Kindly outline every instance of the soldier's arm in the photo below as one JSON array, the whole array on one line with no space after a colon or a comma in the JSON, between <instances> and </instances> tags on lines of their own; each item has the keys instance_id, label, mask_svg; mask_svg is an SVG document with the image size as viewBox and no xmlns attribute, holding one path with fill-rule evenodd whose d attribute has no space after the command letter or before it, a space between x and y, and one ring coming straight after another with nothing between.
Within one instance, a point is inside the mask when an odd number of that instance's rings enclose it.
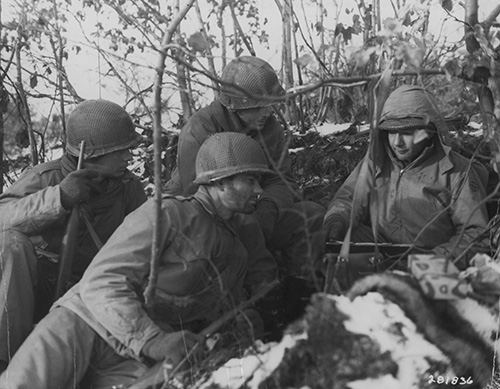
<instances>
[{"instance_id":1,"label":"soldier's arm","mask_svg":"<svg viewBox=\"0 0 500 389\"><path fill-rule=\"evenodd\" d=\"M150 264L154 211L153 201L148 201L125 218L124 222L120 225L96 256L80 281L80 292L82 300L93 315L106 330L139 358L145 343L163 332L148 315L144 308L142 294L150 269ZM163 229L160 243L160 247L164 246L169 233L168 220L164 220L163 225L167 227Z\"/></svg>"},{"instance_id":2,"label":"soldier's arm","mask_svg":"<svg viewBox=\"0 0 500 389\"><path fill-rule=\"evenodd\" d=\"M201 145L210 134L209 133L197 117L192 117L186 124L181 131L179 137L177 153L177 160L178 180L180 184L181 193L174 193L186 196L196 193L197 187L193 182L196 176L195 165L196 156Z\"/></svg>"},{"instance_id":3,"label":"soldier's arm","mask_svg":"<svg viewBox=\"0 0 500 389\"><path fill-rule=\"evenodd\" d=\"M328 239L342 240L346 234L350 221L356 187L358 185L357 202L356 200L353 229L369 212L368 208L371 177L372 172L366 158L364 158L354 169L336 193L328 208L324 218L324 225L326 234Z\"/></svg>"},{"instance_id":4,"label":"soldier's arm","mask_svg":"<svg viewBox=\"0 0 500 389\"><path fill-rule=\"evenodd\" d=\"M15 229L27 235L36 235L54 223L66 217L68 213L61 204L60 190L58 183L46 183L40 174L31 172L27 172L3 194L0 197L0 230L11 229Z\"/></svg>"},{"instance_id":5,"label":"soldier's arm","mask_svg":"<svg viewBox=\"0 0 500 389\"><path fill-rule=\"evenodd\" d=\"M241 233L243 241L249 254L248 267L247 275L245 279L245 284L252 293L257 291L262 284L269 283L276 279L277 275L277 265L275 259L267 249L265 243L264 237L261 230L259 228L256 220L251 216L245 216L246 223Z\"/></svg>"},{"instance_id":6,"label":"soldier's arm","mask_svg":"<svg viewBox=\"0 0 500 389\"><path fill-rule=\"evenodd\" d=\"M455 257L471 249L487 250L487 243L486 238L481 238L485 231L488 223L488 217L485 203L483 201L486 196L486 186L485 175L481 173L482 166L477 165L473 165L470 171L466 171L456 174L452 177L451 190L453 196L451 206L450 212L456 233L449 241L436 247L434 251L439 254ZM463 268L465 259L461 263Z\"/></svg>"},{"instance_id":7,"label":"soldier's arm","mask_svg":"<svg viewBox=\"0 0 500 389\"><path fill-rule=\"evenodd\" d=\"M263 231L267 238L273 232L276 221L279 218L280 210L290 208L296 198L300 198L297 186L292 177L291 172L291 162L282 127L275 119L272 123L266 130L266 134L258 133L256 138L263 148L266 156L269 162L269 167L276 171L276 174L263 177L261 184L264 190L263 196L256 209L255 216L259 222Z\"/></svg>"}]
</instances>

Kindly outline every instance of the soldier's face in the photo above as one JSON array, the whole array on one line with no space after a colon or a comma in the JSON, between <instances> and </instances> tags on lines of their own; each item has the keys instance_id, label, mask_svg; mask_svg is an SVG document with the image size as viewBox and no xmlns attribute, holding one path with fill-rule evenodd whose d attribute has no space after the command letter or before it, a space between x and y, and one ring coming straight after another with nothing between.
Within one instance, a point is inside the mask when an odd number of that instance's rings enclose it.
<instances>
[{"instance_id":1,"label":"soldier's face","mask_svg":"<svg viewBox=\"0 0 500 389\"><path fill-rule=\"evenodd\" d=\"M95 170L107 177L119 177L124 174L132 158L132 155L129 149L124 150L120 150L84 161L84 167Z\"/></svg>"},{"instance_id":2,"label":"soldier's face","mask_svg":"<svg viewBox=\"0 0 500 389\"><path fill-rule=\"evenodd\" d=\"M222 185L222 193L221 197L222 203L229 211L249 214L255 211L258 201L263 191L263 190L259 182L260 177L255 174L242 173L234 176L229 179L223 180Z\"/></svg>"},{"instance_id":3,"label":"soldier's face","mask_svg":"<svg viewBox=\"0 0 500 389\"><path fill-rule=\"evenodd\" d=\"M388 131L388 142L390 147L397 159L406 162L411 162L417 158L423 151L427 144L425 141L429 136L425 130L399 130L397 131Z\"/></svg>"},{"instance_id":4,"label":"soldier's face","mask_svg":"<svg viewBox=\"0 0 500 389\"><path fill-rule=\"evenodd\" d=\"M271 105L266 107L261 107L253 108L238 110L236 112L240 119L248 129L260 131L264 126L266 122L271 115L273 111Z\"/></svg>"}]
</instances>

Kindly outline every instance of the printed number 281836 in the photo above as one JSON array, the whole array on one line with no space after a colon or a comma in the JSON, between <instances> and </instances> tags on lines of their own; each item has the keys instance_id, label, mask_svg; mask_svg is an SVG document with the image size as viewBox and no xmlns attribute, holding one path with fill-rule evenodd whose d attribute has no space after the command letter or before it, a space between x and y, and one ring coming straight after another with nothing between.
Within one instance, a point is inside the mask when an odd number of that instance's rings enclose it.
<instances>
[{"instance_id":1,"label":"printed number 281836","mask_svg":"<svg viewBox=\"0 0 500 389\"><path fill-rule=\"evenodd\" d=\"M455 377L441 376L436 376L430 375L428 379L428 383L446 384L457 385L469 385L473 383L472 377L461 377L453 376Z\"/></svg>"}]
</instances>

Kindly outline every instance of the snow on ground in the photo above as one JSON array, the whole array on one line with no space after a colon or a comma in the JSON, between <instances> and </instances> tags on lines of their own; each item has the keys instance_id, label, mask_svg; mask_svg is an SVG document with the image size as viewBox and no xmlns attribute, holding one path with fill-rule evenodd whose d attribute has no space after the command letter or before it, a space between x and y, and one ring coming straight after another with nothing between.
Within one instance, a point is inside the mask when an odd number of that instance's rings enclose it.
<instances>
[{"instance_id":1,"label":"snow on ground","mask_svg":"<svg viewBox=\"0 0 500 389\"><path fill-rule=\"evenodd\" d=\"M225 389L240 388L244 383L250 389L254 388L257 389L260 383L266 379L279 365L287 349L293 348L298 341L303 339L307 339L307 333L299 334L286 334L279 343L273 342L265 344L259 343L255 345L259 353L255 354L253 349L251 350L252 354L249 354L240 359L234 358L230 360L223 366L213 373L209 380L202 385L200 389L208 388L212 385L218 385Z\"/></svg>"},{"instance_id":2,"label":"snow on ground","mask_svg":"<svg viewBox=\"0 0 500 389\"><path fill-rule=\"evenodd\" d=\"M407 317L399 306L387 300L379 293L368 293L367 295L358 297L351 302L346 296L331 296L336 302L339 310L351 318L344 322L345 328L352 333L363 334L378 342L381 348L381 352L389 351L393 360L397 363L399 367L397 375L398 387L407 389L419 387L419 383L429 370L430 366L428 360L438 361L446 364L450 363L449 359L435 346L427 341L417 330L415 324ZM375 386L371 379L366 381L366 385L361 387L361 381L357 382L353 389L370 388L390 388L390 385ZM450 371L448 375L453 375Z\"/></svg>"},{"instance_id":3,"label":"snow on ground","mask_svg":"<svg viewBox=\"0 0 500 389\"><path fill-rule=\"evenodd\" d=\"M343 123L339 124L335 123L324 123L314 127L308 131L313 131L318 133L319 135L324 136L334 135L345 131L351 127L353 123ZM357 131L360 132L370 129L368 124L364 124L357 127Z\"/></svg>"},{"instance_id":4,"label":"snow on ground","mask_svg":"<svg viewBox=\"0 0 500 389\"><path fill-rule=\"evenodd\" d=\"M378 388L389 389L402 389L400 381L391 375L386 375L375 378L371 378L363 380L353 381L346 385L351 389L374 389Z\"/></svg>"},{"instance_id":5,"label":"snow on ground","mask_svg":"<svg viewBox=\"0 0 500 389\"><path fill-rule=\"evenodd\" d=\"M346 296L327 296L336 302L337 309L349 317L344 323L345 328L353 333L366 335L379 344L382 352L390 352L392 360L399 365L397 376L386 375L374 378L370 378L350 382L347 386L353 389L406 389L419 388L419 384L431 374L429 361L441 362L445 365L449 365L450 361L437 347L430 343L418 332L414 323L408 319L399 306L387 300L380 293L370 293L364 296L360 296L351 302ZM203 389L215 385L225 389L236 389L245 384L249 388L257 388L280 364L286 350L294 347L299 340L307 339L307 333L296 335L286 334L280 343L257 344L258 354L252 349L247 355L240 359L232 359L212 374L199 388ZM450 370L447 375L454 375Z\"/></svg>"}]
</instances>

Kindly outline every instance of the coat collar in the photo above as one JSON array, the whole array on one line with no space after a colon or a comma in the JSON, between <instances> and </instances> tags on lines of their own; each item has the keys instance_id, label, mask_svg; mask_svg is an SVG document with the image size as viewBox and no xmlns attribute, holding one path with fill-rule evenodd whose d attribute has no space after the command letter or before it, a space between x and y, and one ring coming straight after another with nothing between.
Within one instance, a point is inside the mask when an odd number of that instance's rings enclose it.
<instances>
[{"instance_id":1,"label":"coat collar","mask_svg":"<svg viewBox=\"0 0 500 389\"><path fill-rule=\"evenodd\" d=\"M222 105L219 100L215 100L211 105L214 110L215 115L212 115L212 120L217 123L218 123L221 128L228 129L233 132L243 133L255 139L259 133L262 135L262 131L251 130L246 127L236 113ZM267 125L273 116L274 115L270 115L266 124Z\"/></svg>"},{"instance_id":2,"label":"coat collar","mask_svg":"<svg viewBox=\"0 0 500 389\"><path fill-rule=\"evenodd\" d=\"M454 164L450 157L450 154L452 149L448 146L444 145L438 136L438 139L434 145L426 148L420 156L412 163L408 166L412 167L420 165L424 161L431 157L432 154L440 151L444 154L438 161L441 167L441 174L445 174L454 167ZM394 157L390 154L386 147L380 147L381 151L384 155L383 161L394 165L397 164ZM382 173L382 163L375 163L375 178L379 177Z\"/></svg>"},{"instance_id":3,"label":"coat collar","mask_svg":"<svg viewBox=\"0 0 500 389\"><path fill-rule=\"evenodd\" d=\"M234 215L229 220L225 220L219 216L215 205L212 198L208 192L208 191L204 185L200 185L197 191L193 196L195 200L215 221L223 225L228 229L234 234L236 235L234 228L231 223L235 220Z\"/></svg>"}]
</instances>

